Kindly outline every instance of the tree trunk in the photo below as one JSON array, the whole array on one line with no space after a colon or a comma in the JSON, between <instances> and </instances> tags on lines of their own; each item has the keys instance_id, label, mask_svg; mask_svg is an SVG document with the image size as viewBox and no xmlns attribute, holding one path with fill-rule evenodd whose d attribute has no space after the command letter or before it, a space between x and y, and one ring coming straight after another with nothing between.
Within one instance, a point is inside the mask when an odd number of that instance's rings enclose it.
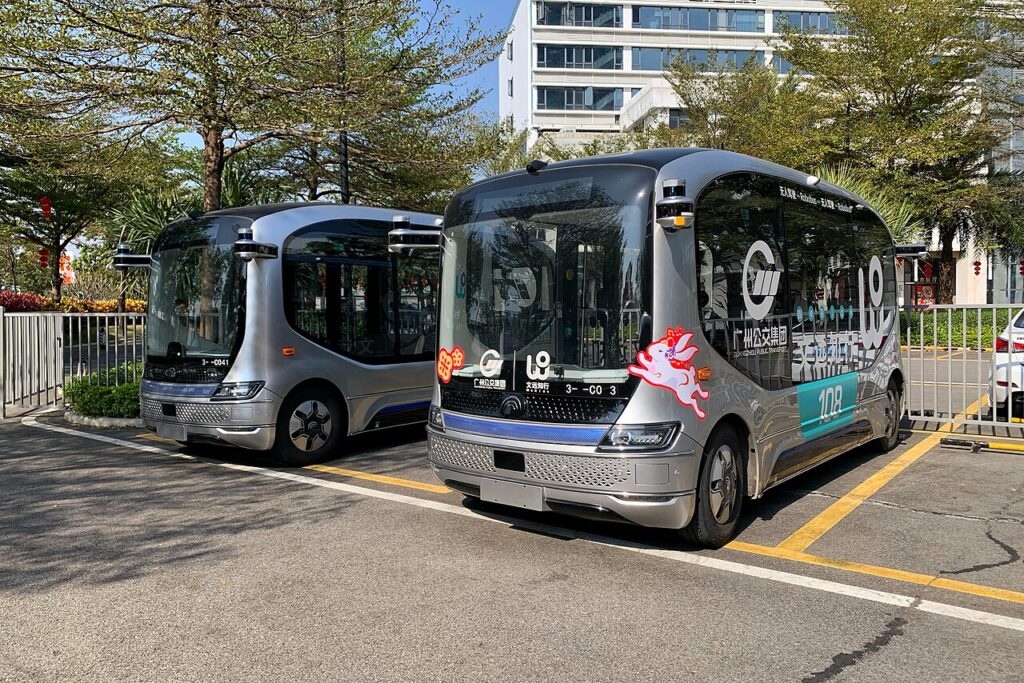
<instances>
[{"instance_id":1,"label":"tree trunk","mask_svg":"<svg viewBox=\"0 0 1024 683\"><path fill-rule=\"evenodd\" d=\"M940 241L940 254L938 288L938 303L945 304L952 304L955 290L957 261L953 254L953 241L956 234L954 230L939 229Z\"/></svg>"},{"instance_id":2,"label":"tree trunk","mask_svg":"<svg viewBox=\"0 0 1024 683\"><path fill-rule=\"evenodd\" d=\"M17 275L17 257L13 246L7 248L7 255L10 262L12 287L12 291L17 292L18 290Z\"/></svg>"},{"instance_id":3,"label":"tree trunk","mask_svg":"<svg viewBox=\"0 0 1024 683\"><path fill-rule=\"evenodd\" d=\"M60 271L60 267L61 245L59 240L49 245L50 255L50 260L49 264L51 271L51 294L54 300L59 303L62 296L62 277Z\"/></svg>"},{"instance_id":4,"label":"tree trunk","mask_svg":"<svg viewBox=\"0 0 1024 683\"><path fill-rule=\"evenodd\" d=\"M346 54L347 48L346 41L347 21L345 0L338 0L338 53L337 57L339 94L343 101L346 97L347 58ZM339 137L339 179L340 199L342 204L350 204L350 170L349 147L349 135L343 120Z\"/></svg>"},{"instance_id":5,"label":"tree trunk","mask_svg":"<svg viewBox=\"0 0 1024 683\"><path fill-rule=\"evenodd\" d=\"M204 192L203 207L204 211L211 211L221 208L222 178L224 163L224 151L223 128L212 124L201 129L200 133L204 142L203 158Z\"/></svg>"}]
</instances>

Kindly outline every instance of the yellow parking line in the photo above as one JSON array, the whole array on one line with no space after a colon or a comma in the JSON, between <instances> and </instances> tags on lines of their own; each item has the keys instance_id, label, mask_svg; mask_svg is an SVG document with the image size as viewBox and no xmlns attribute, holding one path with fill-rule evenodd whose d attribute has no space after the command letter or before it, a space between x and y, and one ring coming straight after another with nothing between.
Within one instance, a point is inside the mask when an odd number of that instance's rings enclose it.
<instances>
[{"instance_id":1,"label":"yellow parking line","mask_svg":"<svg viewBox=\"0 0 1024 683\"><path fill-rule=\"evenodd\" d=\"M950 433L955 426L950 422L891 461L880 470L856 487L784 540L777 547L792 551L804 551L823 535L896 476L938 444L944 434ZM968 407L960 417L978 410L987 397L983 397Z\"/></svg>"},{"instance_id":2,"label":"yellow parking line","mask_svg":"<svg viewBox=\"0 0 1024 683\"><path fill-rule=\"evenodd\" d=\"M785 548L764 546L738 541L733 541L725 546L727 549L777 558L808 564L889 579L1004 601L1024 604L1024 593L1016 591L949 579L942 577L842 560L837 560Z\"/></svg>"},{"instance_id":3,"label":"yellow parking line","mask_svg":"<svg viewBox=\"0 0 1024 683\"><path fill-rule=\"evenodd\" d=\"M180 446L180 443L170 438L160 436L154 433L150 433L140 433L135 435L135 438L144 439L166 443L176 446Z\"/></svg>"},{"instance_id":4,"label":"yellow parking line","mask_svg":"<svg viewBox=\"0 0 1024 683\"><path fill-rule=\"evenodd\" d=\"M420 490L440 494L451 493L450 489L444 486L425 483L382 475L324 465L311 465L304 468L307 469L349 477Z\"/></svg>"},{"instance_id":5,"label":"yellow parking line","mask_svg":"<svg viewBox=\"0 0 1024 683\"><path fill-rule=\"evenodd\" d=\"M964 352L966 350L959 350L948 353L942 356L938 356L936 360L943 360L950 359L953 355L958 355Z\"/></svg>"}]
</instances>

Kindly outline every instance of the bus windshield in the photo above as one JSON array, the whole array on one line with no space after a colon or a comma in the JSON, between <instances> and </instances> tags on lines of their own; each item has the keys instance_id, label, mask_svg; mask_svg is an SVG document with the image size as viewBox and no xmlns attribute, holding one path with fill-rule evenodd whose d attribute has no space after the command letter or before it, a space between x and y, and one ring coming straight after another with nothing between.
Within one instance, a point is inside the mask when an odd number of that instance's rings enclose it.
<instances>
[{"instance_id":1,"label":"bus windshield","mask_svg":"<svg viewBox=\"0 0 1024 683\"><path fill-rule=\"evenodd\" d=\"M623 397L630 379L626 368L637 354L641 320L650 307L647 239L654 171L626 165L560 169L488 182L459 196L449 208L443 240L439 358L455 352L458 362L446 378L442 362L438 371L443 383L468 388L548 394Z\"/></svg>"},{"instance_id":2,"label":"bus windshield","mask_svg":"<svg viewBox=\"0 0 1024 683\"><path fill-rule=\"evenodd\" d=\"M192 359L228 359L241 335L243 322L244 264L233 255L233 244L236 240L238 228L252 223L249 219L225 216L181 221L170 226L157 238L153 249L147 327L147 355L149 359L169 361Z\"/></svg>"}]
</instances>

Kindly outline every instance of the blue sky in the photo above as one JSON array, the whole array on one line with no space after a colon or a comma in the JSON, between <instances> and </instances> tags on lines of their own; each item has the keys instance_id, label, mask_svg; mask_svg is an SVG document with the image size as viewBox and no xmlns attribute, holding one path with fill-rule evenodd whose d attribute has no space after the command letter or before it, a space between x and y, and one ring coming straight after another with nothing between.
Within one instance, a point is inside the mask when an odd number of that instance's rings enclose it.
<instances>
[{"instance_id":1,"label":"blue sky","mask_svg":"<svg viewBox=\"0 0 1024 683\"><path fill-rule=\"evenodd\" d=\"M465 17L481 16L482 26L485 30L503 30L507 28L516 5L516 0L445 0ZM475 86L489 92L477 107L480 112L497 115L498 102L497 89L498 78L497 61L487 65L459 86L467 90Z\"/></svg>"}]
</instances>

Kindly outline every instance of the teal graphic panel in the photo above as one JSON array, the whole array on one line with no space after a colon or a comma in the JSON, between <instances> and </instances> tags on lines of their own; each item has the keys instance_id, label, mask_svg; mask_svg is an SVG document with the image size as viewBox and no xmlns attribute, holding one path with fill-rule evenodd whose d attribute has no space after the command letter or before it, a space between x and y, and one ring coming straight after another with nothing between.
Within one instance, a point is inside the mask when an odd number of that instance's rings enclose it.
<instances>
[{"instance_id":1,"label":"teal graphic panel","mask_svg":"<svg viewBox=\"0 0 1024 683\"><path fill-rule=\"evenodd\" d=\"M857 373L853 372L798 385L798 397L801 431L805 438L812 439L828 433L853 421L857 398Z\"/></svg>"}]
</instances>

